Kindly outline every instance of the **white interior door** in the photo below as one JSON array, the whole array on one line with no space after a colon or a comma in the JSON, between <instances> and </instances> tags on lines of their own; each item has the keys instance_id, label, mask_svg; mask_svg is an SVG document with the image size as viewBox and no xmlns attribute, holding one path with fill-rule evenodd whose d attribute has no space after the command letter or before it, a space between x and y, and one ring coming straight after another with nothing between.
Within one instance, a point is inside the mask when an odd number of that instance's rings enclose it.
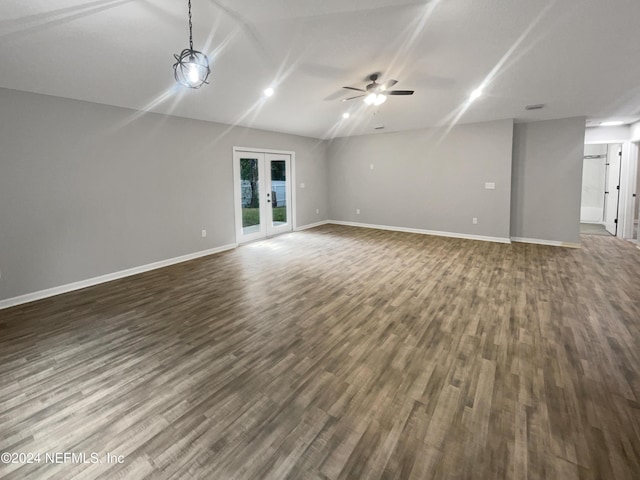
<instances>
[{"instance_id":1,"label":"white interior door","mask_svg":"<svg viewBox=\"0 0 640 480\"><path fill-rule=\"evenodd\" d=\"M234 188L236 219L236 236L238 244L290 231L292 230L291 155L284 154L234 150Z\"/></svg>"},{"instance_id":2,"label":"white interior door","mask_svg":"<svg viewBox=\"0 0 640 480\"><path fill-rule=\"evenodd\" d=\"M607 159L605 198L604 213L605 229L613 235L617 234L619 196L620 186L620 173L622 146L618 144L608 146Z\"/></svg>"}]
</instances>

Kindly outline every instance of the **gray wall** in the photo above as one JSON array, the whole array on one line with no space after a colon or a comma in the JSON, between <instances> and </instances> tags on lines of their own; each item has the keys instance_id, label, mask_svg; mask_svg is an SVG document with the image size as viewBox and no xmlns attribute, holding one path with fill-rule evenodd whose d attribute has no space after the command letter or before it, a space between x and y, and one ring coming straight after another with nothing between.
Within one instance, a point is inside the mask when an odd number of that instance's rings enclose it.
<instances>
[{"instance_id":1,"label":"gray wall","mask_svg":"<svg viewBox=\"0 0 640 480\"><path fill-rule=\"evenodd\" d=\"M296 151L296 188L304 181L306 188L297 190L297 227L328 219L326 142L309 138L185 119L154 114L143 114L125 109L4 89L0 91L0 300L220 246L235 243L233 195L232 146L290 150ZM201 238L201 229L207 229L208 238Z\"/></svg>"},{"instance_id":2,"label":"gray wall","mask_svg":"<svg viewBox=\"0 0 640 480\"><path fill-rule=\"evenodd\" d=\"M511 228L511 236L515 237L572 243L580 243L579 228L582 171L585 131L585 117L516 124L514 129Z\"/></svg>"},{"instance_id":3,"label":"gray wall","mask_svg":"<svg viewBox=\"0 0 640 480\"><path fill-rule=\"evenodd\" d=\"M509 238L510 229L511 167L513 121L499 121L457 126L448 131L441 129L431 129L343 138L332 141L329 146L329 173L330 217L334 220L504 238ZM485 182L495 182L496 190L485 190ZM478 225L472 224L472 217L478 217ZM356 209L360 209L361 215L356 215Z\"/></svg>"},{"instance_id":4,"label":"gray wall","mask_svg":"<svg viewBox=\"0 0 640 480\"><path fill-rule=\"evenodd\" d=\"M584 117L516 125L510 120L455 126L451 130L431 129L337 139L329 143L315 139L154 114L145 114L125 109L4 89L0 93L0 300L225 245L235 243L232 162L232 146L296 151L297 226L302 226L328 219L500 238L520 237L578 243ZM485 190L484 182L495 182L496 190ZM201 229L208 230L208 238L201 238Z\"/></svg>"}]
</instances>

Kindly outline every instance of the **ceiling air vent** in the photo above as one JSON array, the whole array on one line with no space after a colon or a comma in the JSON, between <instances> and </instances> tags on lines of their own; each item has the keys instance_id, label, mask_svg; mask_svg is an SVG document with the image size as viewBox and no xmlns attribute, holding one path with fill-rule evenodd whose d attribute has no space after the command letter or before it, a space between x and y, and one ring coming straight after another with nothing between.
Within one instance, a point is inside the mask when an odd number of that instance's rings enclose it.
<instances>
[{"instance_id":1,"label":"ceiling air vent","mask_svg":"<svg viewBox=\"0 0 640 480\"><path fill-rule=\"evenodd\" d=\"M385 128L384 126L377 126L373 128L376 130L381 130Z\"/></svg>"},{"instance_id":2,"label":"ceiling air vent","mask_svg":"<svg viewBox=\"0 0 640 480\"><path fill-rule=\"evenodd\" d=\"M542 104L535 104L531 105L527 105L525 108L527 110L537 110L541 109L546 105Z\"/></svg>"}]
</instances>

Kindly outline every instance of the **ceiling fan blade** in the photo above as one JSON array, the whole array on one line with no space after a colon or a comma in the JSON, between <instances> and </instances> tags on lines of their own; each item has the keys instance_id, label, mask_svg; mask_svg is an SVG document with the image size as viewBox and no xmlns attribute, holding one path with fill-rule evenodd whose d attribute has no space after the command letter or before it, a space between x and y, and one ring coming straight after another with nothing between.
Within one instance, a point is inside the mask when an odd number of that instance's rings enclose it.
<instances>
[{"instance_id":1,"label":"ceiling fan blade","mask_svg":"<svg viewBox=\"0 0 640 480\"><path fill-rule=\"evenodd\" d=\"M343 102L357 98L359 98L364 96L366 95L356 95L358 96L348 97L350 98L345 98L341 100Z\"/></svg>"},{"instance_id":2,"label":"ceiling fan blade","mask_svg":"<svg viewBox=\"0 0 640 480\"><path fill-rule=\"evenodd\" d=\"M357 91L366 92L365 90L359 88L346 86L342 88L347 89L348 89Z\"/></svg>"},{"instance_id":3,"label":"ceiling fan blade","mask_svg":"<svg viewBox=\"0 0 640 480\"><path fill-rule=\"evenodd\" d=\"M384 88L384 90L386 90L392 87L396 84L398 83L398 81L393 79L390 79L382 84L382 85Z\"/></svg>"},{"instance_id":4,"label":"ceiling fan blade","mask_svg":"<svg viewBox=\"0 0 640 480\"><path fill-rule=\"evenodd\" d=\"M392 91L387 91L383 93L386 95L413 95L414 91L410 90L394 90Z\"/></svg>"}]
</instances>

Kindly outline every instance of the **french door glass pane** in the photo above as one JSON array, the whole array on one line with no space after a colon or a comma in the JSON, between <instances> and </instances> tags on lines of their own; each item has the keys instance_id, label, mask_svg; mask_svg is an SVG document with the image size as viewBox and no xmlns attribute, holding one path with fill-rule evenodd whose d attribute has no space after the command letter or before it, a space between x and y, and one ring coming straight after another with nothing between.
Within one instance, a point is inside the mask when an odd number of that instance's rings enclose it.
<instances>
[{"instance_id":1,"label":"french door glass pane","mask_svg":"<svg viewBox=\"0 0 640 480\"><path fill-rule=\"evenodd\" d=\"M285 160L272 160L270 169L271 175L271 195L272 217L273 226L283 225L287 223L287 203L289 200L286 193L287 191L286 164Z\"/></svg>"},{"instance_id":2,"label":"french door glass pane","mask_svg":"<svg viewBox=\"0 0 640 480\"><path fill-rule=\"evenodd\" d=\"M260 226L261 222L260 215L259 174L258 159L252 158L242 158L240 159L242 216L242 226L243 234L250 234L260 231Z\"/></svg>"}]
</instances>

